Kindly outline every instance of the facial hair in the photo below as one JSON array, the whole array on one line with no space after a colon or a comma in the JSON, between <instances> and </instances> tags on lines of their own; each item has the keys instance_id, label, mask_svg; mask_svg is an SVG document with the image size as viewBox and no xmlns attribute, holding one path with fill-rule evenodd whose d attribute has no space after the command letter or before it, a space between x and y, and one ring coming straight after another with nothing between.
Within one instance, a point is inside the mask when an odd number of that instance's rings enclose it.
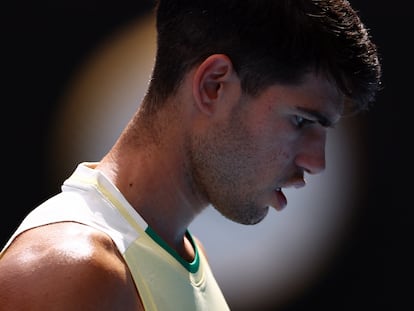
<instances>
[{"instance_id":1,"label":"facial hair","mask_svg":"<svg viewBox=\"0 0 414 311\"><path fill-rule=\"evenodd\" d=\"M270 207L258 205L258 196L262 193L257 188L257 175L256 168L259 162L256 155L257 147L241 117L241 112L234 112L230 120L223 121L210 128L203 136L192 135L190 141L189 154L192 176L196 191L200 192L217 211L227 218L241 224L251 225L260 222L267 214Z\"/></svg>"}]
</instances>

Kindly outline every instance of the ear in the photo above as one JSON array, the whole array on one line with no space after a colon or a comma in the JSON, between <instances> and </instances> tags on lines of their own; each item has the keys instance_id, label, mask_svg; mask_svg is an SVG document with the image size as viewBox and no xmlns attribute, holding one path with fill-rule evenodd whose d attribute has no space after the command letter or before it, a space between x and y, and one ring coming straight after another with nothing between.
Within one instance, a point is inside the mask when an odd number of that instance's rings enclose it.
<instances>
[{"instance_id":1,"label":"ear","mask_svg":"<svg viewBox=\"0 0 414 311\"><path fill-rule=\"evenodd\" d=\"M233 73L233 66L231 61L225 54L213 54L204 60L197 68L193 77L193 82L192 86L195 103L199 109L201 111L210 115L215 111L216 107L215 103L223 96L224 88L225 84L231 80Z\"/></svg>"}]
</instances>

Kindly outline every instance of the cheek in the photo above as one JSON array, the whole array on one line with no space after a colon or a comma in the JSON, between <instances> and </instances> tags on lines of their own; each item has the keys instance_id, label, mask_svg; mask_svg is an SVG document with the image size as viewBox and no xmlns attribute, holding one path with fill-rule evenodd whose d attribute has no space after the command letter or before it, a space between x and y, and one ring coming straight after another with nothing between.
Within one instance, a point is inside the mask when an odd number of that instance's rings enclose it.
<instances>
[{"instance_id":1,"label":"cheek","mask_svg":"<svg viewBox=\"0 0 414 311\"><path fill-rule=\"evenodd\" d=\"M268 162L272 164L280 162L285 162L290 160L295 149L295 144L297 140L285 129L279 126L280 127L264 127L258 130L254 135L255 139L255 143L257 148L256 152L260 157L262 161Z\"/></svg>"},{"instance_id":2,"label":"cheek","mask_svg":"<svg viewBox=\"0 0 414 311\"><path fill-rule=\"evenodd\" d=\"M257 139L256 144L257 148L254 152L256 174L260 174L260 175L265 183L282 178L291 171L295 156L295 141L283 136L273 135L263 136Z\"/></svg>"},{"instance_id":3,"label":"cheek","mask_svg":"<svg viewBox=\"0 0 414 311\"><path fill-rule=\"evenodd\" d=\"M274 145L261 155L260 164L260 170L263 176L267 176L272 179L278 178L282 177L291 165L292 161L291 154L280 145ZM268 180L268 178L264 177L264 180Z\"/></svg>"},{"instance_id":4,"label":"cheek","mask_svg":"<svg viewBox=\"0 0 414 311\"><path fill-rule=\"evenodd\" d=\"M270 163L277 163L279 164L289 162L292 158L291 153L286 149L281 146L277 146L274 150L273 148L272 150L268 157Z\"/></svg>"}]
</instances>

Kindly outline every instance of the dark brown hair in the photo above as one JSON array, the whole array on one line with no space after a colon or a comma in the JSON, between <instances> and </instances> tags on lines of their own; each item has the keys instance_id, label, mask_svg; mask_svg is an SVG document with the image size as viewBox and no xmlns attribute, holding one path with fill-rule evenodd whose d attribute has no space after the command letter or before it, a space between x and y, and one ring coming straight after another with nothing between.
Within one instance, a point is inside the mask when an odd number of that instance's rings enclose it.
<instances>
[{"instance_id":1,"label":"dark brown hair","mask_svg":"<svg viewBox=\"0 0 414 311\"><path fill-rule=\"evenodd\" d=\"M226 54L231 60L241 80L243 91L253 96L266 87L275 83L292 84L300 82L305 73L312 71L320 72L333 81L346 96L354 111L366 110L373 101L380 86L381 69L377 49L363 23L348 1L342 0L159 0L156 7L157 29L157 51L155 64L145 105L156 105L146 108L152 111L177 89L185 74L195 65L200 63L211 54L219 53Z\"/></svg>"}]
</instances>

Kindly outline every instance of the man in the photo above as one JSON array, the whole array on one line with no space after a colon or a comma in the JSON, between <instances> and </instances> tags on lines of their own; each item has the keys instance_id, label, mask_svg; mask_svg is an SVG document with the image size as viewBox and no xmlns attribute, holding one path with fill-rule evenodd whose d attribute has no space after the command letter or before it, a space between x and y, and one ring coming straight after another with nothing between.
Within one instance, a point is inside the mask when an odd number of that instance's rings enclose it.
<instances>
[{"instance_id":1,"label":"man","mask_svg":"<svg viewBox=\"0 0 414 311\"><path fill-rule=\"evenodd\" d=\"M99 162L82 162L63 184L62 191L33 210L25 219L2 250L0 261L0 307L6 310L229 310L228 306L208 264L202 245L186 228L202 210L211 205L225 217L241 224L252 225L261 221L272 207L281 211L287 204L282 188L305 186L304 174L317 174L325 168L325 147L327 130L345 114L369 109L380 86L380 66L376 48L360 19L347 1L285 0L242 1L228 0L160 0L157 4L157 52L155 66L146 96L115 144Z\"/></svg>"}]
</instances>

